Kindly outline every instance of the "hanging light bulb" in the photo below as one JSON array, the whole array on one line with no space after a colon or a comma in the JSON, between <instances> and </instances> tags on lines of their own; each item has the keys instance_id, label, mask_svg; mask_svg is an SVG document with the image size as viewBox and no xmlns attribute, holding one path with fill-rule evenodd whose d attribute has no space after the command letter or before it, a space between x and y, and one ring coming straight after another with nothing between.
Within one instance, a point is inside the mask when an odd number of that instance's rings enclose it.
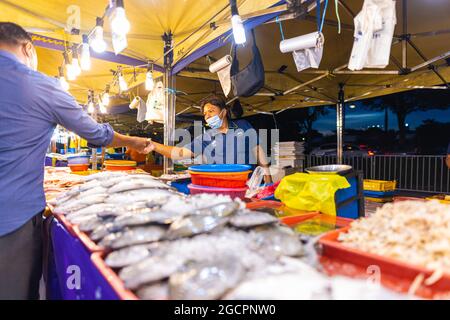
<instances>
[{"instance_id":1,"label":"hanging light bulb","mask_svg":"<svg viewBox=\"0 0 450 320\"><path fill-rule=\"evenodd\" d=\"M102 102L104 106L108 106L110 102L110 97L109 93L110 87L108 84L106 87L105 93L104 91L102 98Z\"/></svg>"},{"instance_id":2,"label":"hanging light bulb","mask_svg":"<svg viewBox=\"0 0 450 320\"><path fill-rule=\"evenodd\" d=\"M130 24L126 16L126 15L124 7L124 1L122 0L116 0L116 4L115 7L112 12L110 17L111 29L113 33L120 35L125 35L129 32L130 28Z\"/></svg>"},{"instance_id":3,"label":"hanging light bulb","mask_svg":"<svg viewBox=\"0 0 450 320\"><path fill-rule=\"evenodd\" d=\"M92 114L92 112L93 114L95 110L93 101L91 101L93 100L89 101L88 106L88 110L87 108L88 113Z\"/></svg>"},{"instance_id":4,"label":"hanging light bulb","mask_svg":"<svg viewBox=\"0 0 450 320\"><path fill-rule=\"evenodd\" d=\"M128 86L125 80L121 71L119 71L118 76L119 88L121 92L126 91L128 90Z\"/></svg>"},{"instance_id":5,"label":"hanging light bulb","mask_svg":"<svg viewBox=\"0 0 450 320\"><path fill-rule=\"evenodd\" d=\"M68 82L66 80L64 76L64 71L63 67L60 67L58 68L59 72L59 80L60 84L65 91L68 91L70 87Z\"/></svg>"},{"instance_id":6,"label":"hanging light bulb","mask_svg":"<svg viewBox=\"0 0 450 320\"><path fill-rule=\"evenodd\" d=\"M83 41L81 49L81 56L80 61L81 69L86 71L89 70L90 70L91 66L90 49L89 42L88 44L88 39L87 35L83 35Z\"/></svg>"},{"instance_id":7,"label":"hanging light bulb","mask_svg":"<svg viewBox=\"0 0 450 320\"><path fill-rule=\"evenodd\" d=\"M90 45L94 51L98 53L102 53L106 50L107 46L107 45L104 39L103 19L99 17L97 17L96 22L96 26L93 31L91 37L90 41Z\"/></svg>"},{"instance_id":8,"label":"hanging light bulb","mask_svg":"<svg viewBox=\"0 0 450 320\"><path fill-rule=\"evenodd\" d=\"M152 91L154 87L153 70L153 64L150 68L150 64L149 63L147 70L146 78L145 83L145 89L148 91Z\"/></svg>"},{"instance_id":9,"label":"hanging light bulb","mask_svg":"<svg viewBox=\"0 0 450 320\"><path fill-rule=\"evenodd\" d=\"M72 50L72 66L76 77L80 75L81 74L81 70L78 57L78 49L76 45L73 45Z\"/></svg>"},{"instance_id":10,"label":"hanging light bulb","mask_svg":"<svg viewBox=\"0 0 450 320\"><path fill-rule=\"evenodd\" d=\"M233 32L234 40L236 44L244 44L246 41L245 29L241 18L239 15L233 15L231 19Z\"/></svg>"},{"instance_id":11,"label":"hanging light bulb","mask_svg":"<svg viewBox=\"0 0 450 320\"><path fill-rule=\"evenodd\" d=\"M99 96L98 101L99 109L102 114L106 114L107 112L107 110L105 106L102 102L101 96Z\"/></svg>"},{"instance_id":12,"label":"hanging light bulb","mask_svg":"<svg viewBox=\"0 0 450 320\"><path fill-rule=\"evenodd\" d=\"M64 52L63 54L64 58L64 62L66 70L67 80L72 81L76 79L76 73L74 69L72 64L70 62L67 52Z\"/></svg>"}]
</instances>

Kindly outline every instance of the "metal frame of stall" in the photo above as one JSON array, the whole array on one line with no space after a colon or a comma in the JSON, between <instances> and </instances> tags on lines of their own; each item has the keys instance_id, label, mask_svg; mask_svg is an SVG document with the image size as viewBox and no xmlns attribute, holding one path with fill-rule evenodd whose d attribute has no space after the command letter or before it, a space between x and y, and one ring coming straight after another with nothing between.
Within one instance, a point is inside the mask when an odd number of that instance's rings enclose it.
<instances>
[{"instance_id":1,"label":"metal frame of stall","mask_svg":"<svg viewBox=\"0 0 450 320\"><path fill-rule=\"evenodd\" d=\"M397 66L398 70L367 70L355 71L345 70L347 63L332 70L306 70L301 73L319 75L308 81L302 82L298 80L298 85L281 93L281 95L286 95L303 87L310 87L314 83L331 75L345 74L350 75L362 75L366 74L379 75L407 75L426 67L437 75L442 80L443 86L420 87L435 89L450 89L449 84L439 72L439 67L435 63L450 57L450 50L430 59L426 57L411 39L415 37L423 37L446 33L450 33L450 29L413 34L407 34L407 0L402 0L402 7L403 23L401 35L394 35L393 45L402 42L402 62L397 61L392 55L390 60ZM174 47L171 34L167 33L162 36L164 43L164 65L160 66L152 62L154 69L163 73L166 90L165 100L166 104L164 130L164 145L174 145L176 89L175 75L197 59L228 43L232 31L230 30L173 64L173 53ZM291 0L287 1L281 1L272 7L242 16L245 23L246 29L250 30L262 24L273 23L296 18L311 19L305 15L316 7L316 0ZM338 97L334 97L324 92L316 92L324 98L323 103L336 104L337 116L336 122L337 136L337 162L342 164L343 156L343 141L345 110L345 103L361 99L364 95L345 99L345 84L339 84L339 92ZM115 55L109 51L102 54L93 54L93 58L129 65L135 68L148 65L148 61L123 55ZM32 34L34 45L60 51L65 51L65 41L46 37L36 34ZM408 69L407 51L408 43L424 62ZM410 86L401 85L397 83L387 85L375 86L371 92L387 88L408 89L415 89ZM338 0L338 4L354 19L355 15L343 0ZM164 172L168 173L174 168L171 159L165 158L164 163ZM209 23L212 29L230 21L214 21ZM279 95L280 93L258 93L255 95L274 96ZM341 28L354 30L352 25L341 24ZM324 20L325 24L337 27L334 21ZM179 43L183 42L197 32L195 31ZM228 104L238 98L234 97L226 103ZM203 24L198 30L204 27Z\"/></svg>"}]
</instances>

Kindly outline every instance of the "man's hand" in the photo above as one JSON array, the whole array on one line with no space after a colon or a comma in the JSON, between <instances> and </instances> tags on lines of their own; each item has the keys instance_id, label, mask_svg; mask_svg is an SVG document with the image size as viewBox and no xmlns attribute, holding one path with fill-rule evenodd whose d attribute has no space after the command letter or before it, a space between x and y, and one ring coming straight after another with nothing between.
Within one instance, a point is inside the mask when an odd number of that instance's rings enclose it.
<instances>
[{"instance_id":1,"label":"man's hand","mask_svg":"<svg viewBox=\"0 0 450 320\"><path fill-rule=\"evenodd\" d=\"M147 154L154 150L155 148L155 146L151 139L137 137L133 137L132 145L131 148L142 154Z\"/></svg>"}]
</instances>

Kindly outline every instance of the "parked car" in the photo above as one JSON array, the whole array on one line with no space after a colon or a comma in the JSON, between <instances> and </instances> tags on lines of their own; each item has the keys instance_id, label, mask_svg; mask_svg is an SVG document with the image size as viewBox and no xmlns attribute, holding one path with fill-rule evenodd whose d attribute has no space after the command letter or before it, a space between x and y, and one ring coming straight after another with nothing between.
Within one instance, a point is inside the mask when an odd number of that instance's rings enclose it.
<instances>
[{"instance_id":1,"label":"parked car","mask_svg":"<svg viewBox=\"0 0 450 320\"><path fill-rule=\"evenodd\" d=\"M371 149L364 145L350 144L348 143L343 145L343 155L347 157L360 156L372 156L377 153L375 150ZM325 144L319 147L312 150L310 155L319 156L336 156L337 152L337 144Z\"/></svg>"}]
</instances>

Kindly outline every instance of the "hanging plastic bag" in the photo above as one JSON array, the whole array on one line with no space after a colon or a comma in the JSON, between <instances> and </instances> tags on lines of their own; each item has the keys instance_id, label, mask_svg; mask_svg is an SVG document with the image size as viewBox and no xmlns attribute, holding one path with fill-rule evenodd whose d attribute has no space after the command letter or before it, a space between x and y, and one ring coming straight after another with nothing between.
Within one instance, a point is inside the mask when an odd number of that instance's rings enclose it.
<instances>
[{"instance_id":1,"label":"hanging plastic bag","mask_svg":"<svg viewBox=\"0 0 450 320\"><path fill-rule=\"evenodd\" d=\"M395 11L395 1L391 0L365 0L362 10L354 19L355 28L354 35L354 42L348 66L349 70L360 70L365 67L376 68L385 68L389 63L392 39L396 22Z\"/></svg>"},{"instance_id":2,"label":"hanging plastic bag","mask_svg":"<svg viewBox=\"0 0 450 320\"><path fill-rule=\"evenodd\" d=\"M229 55L225 56L209 66L209 71L212 73L217 73L221 86L225 96L228 96L231 90L231 75L232 57Z\"/></svg>"},{"instance_id":3,"label":"hanging plastic bag","mask_svg":"<svg viewBox=\"0 0 450 320\"><path fill-rule=\"evenodd\" d=\"M322 33L317 33L316 32L303 36L307 43L309 39L305 39L305 36L311 38L309 41L315 43L311 46L306 47L303 45L301 45L302 49L297 50L293 51L293 56L298 72L310 68L319 68L320 63L323 55L323 49L324 37ZM299 37L290 40L296 39L301 37Z\"/></svg>"},{"instance_id":4,"label":"hanging plastic bag","mask_svg":"<svg viewBox=\"0 0 450 320\"><path fill-rule=\"evenodd\" d=\"M129 107L131 109L136 109L138 110L137 115L137 122L141 123L145 120L147 109L146 103L143 100L143 99L138 96L136 96L130 104Z\"/></svg>"},{"instance_id":5,"label":"hanging plastic bag","mask_svg":"<svg viewBox=\"0 0 450 320\"><path fill-rule=\"evenodd\" d=\"M330 215L336 216L335 193L337 190L351 187L347 180L347 179L341 176L333 174L317 174L295 173L295 174L284 177L275 192L275 197L283 202L287 207L307 211L318 211Z\"/></svg>"},{"instance_id":6,"label":"hanging plastic bag","mask_svg":"<svg viewBox=\"0 0 450 320\"><path fill-rule=\"evenodd\" d=\"M380 20L376 22L371 45L369 50L365 67L372 68L385 68L389 63L391 49L395 26L397 21L396 18L396 14L395 1L389 0L372 0L378 5L380 12Z\"/></svg>"},{"instance_id":7,"label":"hanging plastic bag","mask_svg":"<svg viewBox=\"0 0 450 320\"><path fill-rule=\"evenodd\" d=\"M156 85L152 91L148 96L146 105L147 107L146 113L145 120L152 122L164 123L165 94L163 82L159 81Z\"/></svg>"}]
</instances>

